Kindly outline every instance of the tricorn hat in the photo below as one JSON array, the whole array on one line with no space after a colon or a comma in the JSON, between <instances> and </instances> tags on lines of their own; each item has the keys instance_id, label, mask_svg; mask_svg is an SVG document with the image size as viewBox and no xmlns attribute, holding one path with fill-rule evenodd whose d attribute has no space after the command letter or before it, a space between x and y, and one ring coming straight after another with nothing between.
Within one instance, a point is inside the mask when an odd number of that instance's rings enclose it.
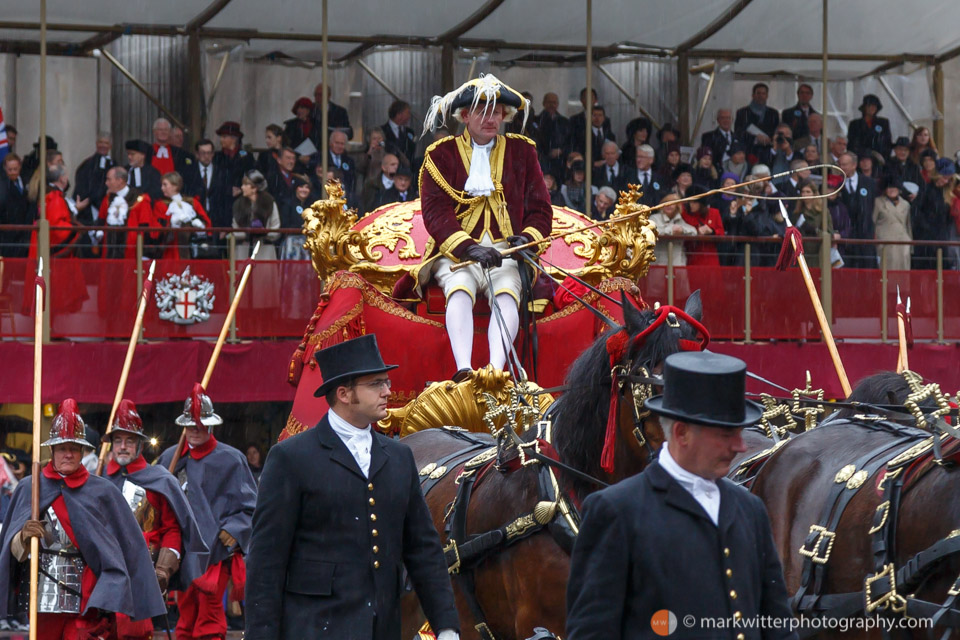
<instances>
[{"instance_id":1,"label":"tricorn hat","mask_svg":"<svg viewBox=\"0 0 960 640\"><path fill-rule=\"evenodd\" d=\"M183 413L175 420L175 424L182 427L195 426L201 426L207 429L213 426L220 426L223 422L222 418L214 412L212 401L200 383L195 383L190 397L185 400Z\"/></svg>"},{"instance_id":2,"label":"tricorn hat","mask_svg":"<svg viewBox=\"0 0 960 640\"><path fill-rule=\"evenodd\" d=\"M118 407L116 415L109 432L108 437L114 433L123 432L135 435L146 440L146 436L143 432L142 420L133 401L127 399L123 399Z\"/></svg>"},{"instance_id":3,"label":"tricorn hat","mask_svg":"<svg viewBox=\"0 0 960 640\"><path fill-rule=\"evenodd\" d=\"M323 381L313 396L322 397L329 391L356 378L395 369L398 365L385 365L379 351L375 335L369 334L331 346L316 353L315 357L320 369Z\"/></svg>"},{"instance_id":4,"label":"tricorn hat","mask_svg":"<svg viewBox=\"0 0 960 640\"><path fill-rule=\"evenodd\" d=\"M459 110L463 108L475 109L483 102L483 110L493 109L498 102L505 107L504 122L510 122L519 111L523 111L524 127L529 113L529 101L517 91L507 85L491 74L482 74L477 78L466 82L456 89L442 96L434 96L427 110L424 122L423 132L432 131L445 125L447 117L452 113L454 118L460 120Z\"/></svg>"},{"instance_id":5,"label":"tricorn hat","mask_svg":"<svg viewBox=\"0 0 960 640\"><path fill-rule=\"evenodd\" d=\"M655 413L693 424L716 427L735 428L750 426L760 420L763 410L758 404L745 398L746 363L736 358L707 351L700 352L691 351L676 353L668 356L664 364L664 393L646 400L645 407Z\"/></svg>"},{"instance_id":6,"label":"tricorn hat","mask_svg":"<svg viewBox=\"0 0 960 640\"><path fill-rule=\"evenodd\" d=\"M214 132L218 135L230 135L238 138L242 138L243 134L240 127L240 124L234 121L226 121Z\"/></svg>"},{"instance_id":7,"label":"tricorn hat","mask_svg":"<svg viewBox=\"0 0 960 640\"><path fill-rule=\"evenodd\" d=\"M44 446L51 446L67 443L75 443L90 448L95 448L86 438L86 428L84 422L79 414L76 401L69 397L61 403L59 410L53 421L50 431L50 438L41 444Z\"/></svg>"},{"instance_id":8,"label":"tricorn hat","mask_svg":"<svg viewBox=\"0 0 960 640\"><path fill-rule=\"evenodd\" d=\"M149 158L151 155L153 150L151 145L145 141L140 139L127 140L125 144L125 149L135 151L142 153Z\"/></svg>"}]
</instances>

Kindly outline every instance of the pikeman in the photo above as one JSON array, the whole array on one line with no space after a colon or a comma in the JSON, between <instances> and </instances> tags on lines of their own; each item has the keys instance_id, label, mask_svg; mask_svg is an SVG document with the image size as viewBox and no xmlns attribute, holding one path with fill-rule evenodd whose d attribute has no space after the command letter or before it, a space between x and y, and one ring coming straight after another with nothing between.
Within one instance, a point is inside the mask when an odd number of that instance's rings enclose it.
<instances>
[{"instance_id":1,"label":"pikeman","mask_svg":"<svg viewBox=\"0 0 960 640\"><path fill-rule=\"evenodd\" d=\"M73 398L63 401L51 428L50 437L43 445L52 448L52 459L43 469L39 478L27 477L19 483L4 521L0 558L0 619L8 615L9 594L16 588L14 581L17 570L24 581L19 586L19 605L25 611L28 603L30 537L39 538L38 610L37 637L43 640L112 637L115 625L115 614L123 614L136 621L163 614L165 608L149 554L136 520L121 495L109 481L91 474L82 466L83 448L92 446L85 438L85 427ZM35 479L40 481L40 520L31 520L31 484Z\"/></svg>"},{"instance_id":2,"label":"pikeman","mask_svg":"<svg viewBox=\"0 0 960 640\"><path fill-rule=\"evenodd\" d=\"M533 140L518 134L499 135L501 124L509 122L521 111L525 120L530 110L528 100L491 74L469 81L444 96L435 96L427 113L424 130L436 130L450 114L466 126L463 135L443 138L427 148L419 180L424 224L431 238L427 245L424 262L398 284L395 294L403 298L412 285L418 295L432 274L438 280L446 299L446 326L458 372L454 379L460 379L472 369L473 309L478 294L488 294L487 270L507 336L502 336L500 322L491 318L488 333L490 364L499 369L508 361L504 341L512 343L518 333L521 278L517 260L504 261L500 252L510 246L541 240L552 230L552 208ZM476 262L455 272L450 267L462 261Z\"/></svg>"},{"instance_id":3,"label":"pikeman","mask_svg":"<svg viewBox=\"0 0 960 640\"><path fill-rule=\"evenodd\" d=\"M208 562L202 575L193 581L178 601L180 617L176 626L177 640L225 637L227 626L223 603L223 596L229 579L233 576L235 597L242 593L245 570L242 555L247 552L256 500L256 485L243 454L235 448L217 441L210 428L223 424L222 418L215 413L211 399L204 393L201 385L197 384L185 402L183 414L176 419L176 424L186 429L186 440L174 471L192 509L209 552ZM173 446L164 451L157 464L168 469L177 447Z\"/></svg>"},{"instance_id":4,"label":"pikeman","mask_svg":"<svg viewBox=\"0 0 960 640\"><path fill-rule=\"evenodd\" d=\"M142 453L143 445L146 440L141 419L133 402L124 398L119 406L108 437L111 444L111 455L106 467L107 476L120 491L136 518L155 564L155 573L161 590L186 588L205 571L207 558L207 549L193 513L174 476L162 465L148 465ZM151 619L133 622L123 615L117 614L117 634L120 639L152 638L153 630Z\"/></svg>"}]
</instances>

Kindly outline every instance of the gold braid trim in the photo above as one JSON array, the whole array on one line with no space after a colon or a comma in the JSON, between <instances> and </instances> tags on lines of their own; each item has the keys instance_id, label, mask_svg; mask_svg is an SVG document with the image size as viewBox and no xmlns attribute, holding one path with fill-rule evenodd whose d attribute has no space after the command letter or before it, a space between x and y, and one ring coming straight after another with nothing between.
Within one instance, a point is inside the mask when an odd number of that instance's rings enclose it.
<instances>
[{"instance_id":1,"label":"gold braid trim","mask_svg":"<svg viewBox=\"0 0 960 640\"><path fill-rule=\"evenodd\" d=\"M288 436L296 435L310 428L310 427L295 418L292 412L288 417L284 430L287 432Z\"/></svg>"},{"instance_id":2,"label":"gold braid trim","mask_svg":"<svg viewBox=\"0 0 960 640\"><path fill-rule=\"evenodd\" d=\"M433 161L428 149L421 172L421 184L423 177L423 170L426 170L440 188L457 203L469 207L472 209L485 200L487 196L482 196L468 197L465 191L453 189L446 181ZM466 214L456 216L459 218Z\"/></svg>"},{"instance_id":3,"label":"gold braid trim","mask_svg":"<svg viewBox=\"0 0 960 640\"><path fill-rule=\"evenodd\" d=\"M506 137L517 139L524 141L535 147L537 146L535 141L528 137L521 134L511 133L505 133Z\"/></svg>"},{"instance_id":4,"label":"gold braid trim","mask_svg":"<svg viewBox=\"0 0 960 640\"><path fill-rule=\"evenodd\" d=\"M339 318L331 325L319 333L309 337L308 344L315 346L319 345L328 338L336 334L352 321L355 317L361 313L363 307L364 301L360 300L355 306Z\"/></svg>"}]
</instances>

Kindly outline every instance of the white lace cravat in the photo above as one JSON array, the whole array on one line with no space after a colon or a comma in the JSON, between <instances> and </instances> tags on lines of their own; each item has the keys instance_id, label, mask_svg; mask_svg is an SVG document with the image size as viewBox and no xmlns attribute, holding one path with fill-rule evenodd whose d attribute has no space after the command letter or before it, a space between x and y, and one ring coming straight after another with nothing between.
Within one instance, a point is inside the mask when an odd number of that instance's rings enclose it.
<instances>
[{"instance_id":1,"label":"white lace cravat","mask_svg":"<svg viewBox=\"0 0 960 640\"><path fill-rule=\"evenodd\" d=\"M179 228L189 224L196 218L196 214L191 203L185 202L180 194L172 196L171 201L167 209L167 214L170 220L171 227Z\"/></svg>"},{"instance_id":2,"label":"white lace cravat","mask_svg":"<svg viewBox=\"0 0 960 640\"><path fill-rule=\"evenodd\" d=\"M164 146L158 146L158 149L156 155L157 158L169 158L169 152L168 147Z\"/></svg>"},{"instance_id":3,"label":"white lace cravat","mask_svg":"<svg viewBox=\"0 0 960 640\"><path fill-rule=\"evenodd\" d=\"M369 425L364 429L360 429L348 423L331 409L328 413L328 418L330 425L333 430L343 442L357 463L365 477L368 477L371 457L372 434Z\"/></svg>"},{"instance_id":4,"label":"white lace cravat","mask_svg":"<svg viewBox=\"0 0 960 640\"><path fill-rule=\"evenodd\" d=\"M689 493L701 506L714 524L718 525L720 502L720 492L716 482L698 476L681 467L673 458L669 452L668 442L664 442L658 457L661 467Z\"/></svg>"},{"instance_id":5,"label":"white lace cravat","mask_svg":"<svg viewBox=\"0 0 960 640\"><path fill-rule=\"evenodd\" d=\"M473 143L472 150L470 172L463 189L473 196L490 196L495 189L491 176L491 169L489 159L490 152L495 142L495 138L485 145Z\"/></svg>"},{"instance_id":6,"label":"white lace cravat","mask_svg":"<svg viewBox=\"0 0 960 640\"><path fill-rule=\"evenodd\" d=\"M125 197L129 190L129 187L125 187L121 191L116 194L108 207L107 216L106 220L108 225L117 226L122 226L126 223L129 207Z\"/></svg>"}]
</instances>

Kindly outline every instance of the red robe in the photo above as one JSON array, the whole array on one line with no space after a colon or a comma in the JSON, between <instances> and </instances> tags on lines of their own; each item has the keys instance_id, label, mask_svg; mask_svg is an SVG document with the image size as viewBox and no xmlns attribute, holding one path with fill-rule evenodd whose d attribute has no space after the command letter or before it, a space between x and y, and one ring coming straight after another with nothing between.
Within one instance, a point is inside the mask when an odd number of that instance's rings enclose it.
<instances>
[{"instance_id":1,"label":"red robe","mask_svg":"<svg viewBox=\"0 0 960 640\"><path fill-rule=\"evenodd\" d=\"M720 266L717 242L694 241L686 241L687 266ZM724 236L725 232L720 214L716 208L705 207L705 215L689 213L685 207L681 213L683 220L695 228L705 225L712 229L715 236Z\"/></svg>"},{"instance_id":2,"label":"red robe","mask_svg":"<svg viewBox=\"0 0 960 640\"><path fill-rule=\"evenodd\" d=\"M127 220L124 226L157 228L160 226L153 212L151 200L148 194L138 194L133 204L129 206ZM122 257L127 258L136 258L136 240L137 232L129 231L126 235ZM99 220L101 224L106 224L107 215L110 204L115 196L109 193L101 203L99 210ZM145 235L145 240L157 240L158 234L154 232ZM101 250L101 257L106 257L109 252ZM106 235L103 243L107 242Z\"/></svg>"},{"instance_id":3,"label":"red robe","mask_svg":"<svg viewBox=\"0 0 960 640\"><path fill-rule=\"evenodd\" d=\"M74 226L72 214L61 190L52 188L46 195L46 217L51 227L50 236L50 251L51 257L72 256L72 250L79 237L79 232L71 229L56 229L56 227L67 227ZM36 230L31 234L31 240L28 257L32 259L36 259L38 252L38 243Z\"/></svg>"},{"instance_id":4,"label":"red robe","mask_svg":"<svg viewBox=\"0 0 960 640\"><path fill-rule=\"evenodd\" d=\"M50 225L50 255L57 261L50 261L48 278L51 294L50 302L52 311L56 313L76 313L88 297L82 263L73 256L74 247L80 237L80 232L73 229L56 229L56 227L69 227L74 226L71 212L62 192L58 189L51 189L46 195L46 215ZM33 286L25 287L23 305L24 311L33 309L35 292ZM36 260L38 253L38 244L37 231L31 233L31 239L28 256L29 260ZM36 267L35 262L31 268L35 272Z\"/></svg>"},{"instance_id":5,"label":"red robe","mask_svg":"<svg viewBox=\"0 0 960 640\"><path fill-rule=\"evenodd\" d=\"M182 233L172 234L170 240L165 247L161 259L179 260L181 256L179 249L181 245L188 245L190 234ZM170 223L167 211L171 200L163 199L154 203L153 210L154 216L160 225L170 228ZM201 203L199 197L195 196L192 199L192 206L197 215L203 222L208 229L212 224L207 213Z\"/></svg>"},{"instance_id":6,"label":"red robe","mask_svg":"<svg viewBox=\"0 0 960 640\"><path fill-rule=\"evenodd\" d=\"M148 163L155 168L162 175L176 171L173 156L173 147L170 145L165 145L167 150L167 156L163 158L158 157L158 151L161 146L155 143L153 145L153 153Z\"/></svg>"}]
</instances>

